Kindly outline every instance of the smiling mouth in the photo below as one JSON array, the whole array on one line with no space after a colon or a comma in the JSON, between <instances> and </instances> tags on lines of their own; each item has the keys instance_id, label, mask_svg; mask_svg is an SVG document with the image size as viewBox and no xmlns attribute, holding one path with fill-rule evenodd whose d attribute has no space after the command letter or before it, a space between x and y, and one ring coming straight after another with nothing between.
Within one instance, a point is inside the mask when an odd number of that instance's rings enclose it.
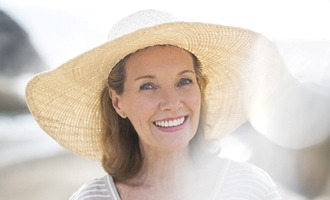
<instances>
[{"instance_id":1,"label":"smiling mouth","mask_svg":"<svg viewBox=\"0 0 330 200\"><path fill-rule=\"evenodd\" d=\"M174 127L182 125L186 120L187 118L187 116L183 116L183 117L176 119L172 120L168 120L160 121L153 122L153 124L157 126L157 127L166 128Z\"/></svg>"}]
</instances>

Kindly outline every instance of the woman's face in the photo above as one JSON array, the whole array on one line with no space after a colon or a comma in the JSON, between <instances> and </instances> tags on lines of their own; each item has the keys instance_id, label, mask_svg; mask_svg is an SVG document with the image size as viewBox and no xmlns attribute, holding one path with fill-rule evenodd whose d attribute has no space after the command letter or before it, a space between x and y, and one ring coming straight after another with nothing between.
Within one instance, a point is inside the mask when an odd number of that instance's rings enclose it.
<instances>
[{"instance_id":1,"label":"woman's face","mask_svg":"<svg viewBox=\"0 0 330 200\"><path fill-rule=\"evenodd\" d=\"M198 85L191 55L186 51L174 46L154 46L139 51L131 55L127 61L125 66L126 72L126 79L124 85L124 91L121 95L111 92L113 104L117 112L128 117L138 134L142 145L145 150L174 151L182 150L187 147L189 142L195 134L198 128L201 105L201 93Z\"/></svg>"}]
</instances>

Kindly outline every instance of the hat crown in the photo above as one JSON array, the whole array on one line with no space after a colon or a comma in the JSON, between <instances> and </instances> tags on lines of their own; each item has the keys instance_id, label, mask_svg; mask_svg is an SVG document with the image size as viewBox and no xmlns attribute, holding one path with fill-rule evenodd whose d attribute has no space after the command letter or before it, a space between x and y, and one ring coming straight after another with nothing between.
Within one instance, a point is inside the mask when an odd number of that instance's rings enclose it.
<instances>
[{"instance_id":1,"label":"hat crown","mask_svg":"<svg viewBox=\"0 0 330 200\"><path fill-rule=\"evenodd\" d=\"M168 13L162 11L154 10L143 10L134 13L124 18L115 24L111 29L108 36L108 41L110 41L120 37L138 30L141 29L153 26L176 21L176 18Z\"/></svg>"}]
</instances>

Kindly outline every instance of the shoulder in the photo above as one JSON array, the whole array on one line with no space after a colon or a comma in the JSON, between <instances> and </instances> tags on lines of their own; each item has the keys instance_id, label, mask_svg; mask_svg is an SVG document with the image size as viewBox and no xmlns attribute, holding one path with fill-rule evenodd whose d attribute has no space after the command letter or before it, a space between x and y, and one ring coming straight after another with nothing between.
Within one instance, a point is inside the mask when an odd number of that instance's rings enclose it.
<instances>
[{"instance_id":1,"label":"shoulder","mask_svg":"<svg viewBox=\"0 0 330 200\"><path fill-rule=\"evenodd\" d=\"M111 191L111 187L110 181L111 177L107 176L103 176L105 177L95 179L87 183L80 187L80 189L73 194L70 199L71 200L115 200L115 198Z\"/></svg>"},{"instance_id":2,"label":"shoulder","mask_svg":"<svg viewBox=\"0 0 330 200\"><path fill-rule=\"evenodd\" d=\"M220 190L225 193L245 197L252 196L257 197L260 199L281 199L277 191L275 184L269 175L265 171L258 167L252 164L244 162L239 162L226 159L220 158L220 162L222 166L222 173L220 176L221 181L221 185Z\"/></svg>"}]
</instances>

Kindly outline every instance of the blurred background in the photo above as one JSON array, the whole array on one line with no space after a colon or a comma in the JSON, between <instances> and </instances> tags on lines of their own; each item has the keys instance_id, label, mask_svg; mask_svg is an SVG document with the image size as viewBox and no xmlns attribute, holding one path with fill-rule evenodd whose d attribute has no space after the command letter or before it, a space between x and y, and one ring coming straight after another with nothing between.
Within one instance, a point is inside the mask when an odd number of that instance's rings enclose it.
<instances>
[{"instance_id":1,"label":"blurred background","mask_svg":"<svg viewBox=\"0 0 330 200\"><path fill-rule=\"evenodd\" d=\"M27 110L24 99L24 89L27 81L35 74L58 66L73 57L105 42L112 24L128 14L137 10L151 8L167 11L184 20L209 22L246 28L262 33L274 42L288 67L290 80L278 90L277 97L256 110L251 116L251 120L243 125L234 133L222 141L221 156L242 161L249 161L266 170L277 183L284 199L303 200L330 200L330 44L330 0L284 0L270 1L258 0L180 1L169 0L164 2L143 0L133 2L126 0L117 1L95 0L91 1L37 0L0 0L0 199L24 200L41 199L66 199L86 181L105 175L99 163L81 158L65 151L40 129Z\"/></svg>"}]
</instances>

